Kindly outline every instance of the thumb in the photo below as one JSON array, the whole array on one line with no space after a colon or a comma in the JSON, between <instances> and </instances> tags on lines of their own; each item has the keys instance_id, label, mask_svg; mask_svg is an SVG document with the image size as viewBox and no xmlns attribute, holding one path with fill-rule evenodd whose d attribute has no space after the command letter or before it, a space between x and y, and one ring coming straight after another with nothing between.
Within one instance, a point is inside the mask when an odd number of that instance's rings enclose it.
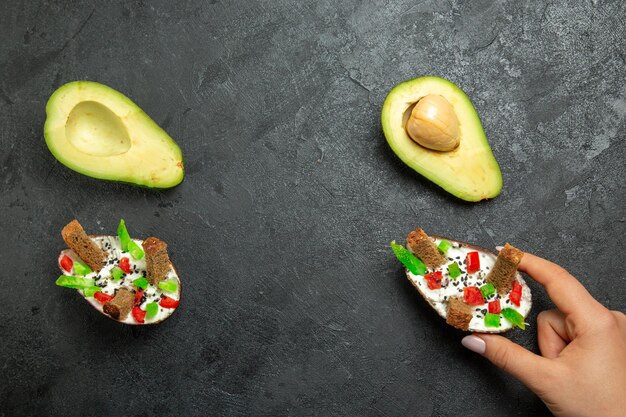
<instances>
[{"instance_id":1,"label":"thumb","mask_svg":"<svg viewBox=\"0 0 626 417\"><path fill-rule=\"evenodd\" d=\"M480 354L486 358L491 362L506 372L518 379L532 390L535 391L539 390L549 374L549 369L551 364L549 360L533 353L518 345L506 338L501 336L490 334L474 334L476 335L467 336L462 339L462 344L468 349Z\"/></svg>"}]
</instances>

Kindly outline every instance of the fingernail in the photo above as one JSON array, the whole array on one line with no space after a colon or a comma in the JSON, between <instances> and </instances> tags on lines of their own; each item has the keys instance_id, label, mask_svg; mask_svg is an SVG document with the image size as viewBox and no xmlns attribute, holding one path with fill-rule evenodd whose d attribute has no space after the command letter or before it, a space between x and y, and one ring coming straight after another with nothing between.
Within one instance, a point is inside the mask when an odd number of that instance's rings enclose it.
<instances>
[{"instance_id":1,"label":"fingernail","mask_svg":"<svg viewBox=\"0 0 626 417\"><path fill-rule=\"evenodd\" d=\"M497 246L495 247L497 251L499 251L503 249L503 246Z\"/></svg>"},{"instance_id":2,"label":"fingernail","mask_svg":"<svg viewBox=\"0 0 626 417\"><path fill-rule=\"evenodd\" d=\"M486 349L486 345L484 340L474 335L470 335L463 338L461 342L463 346L472 351L479 354L483 355Z\"/></svg>"}]
</instances>

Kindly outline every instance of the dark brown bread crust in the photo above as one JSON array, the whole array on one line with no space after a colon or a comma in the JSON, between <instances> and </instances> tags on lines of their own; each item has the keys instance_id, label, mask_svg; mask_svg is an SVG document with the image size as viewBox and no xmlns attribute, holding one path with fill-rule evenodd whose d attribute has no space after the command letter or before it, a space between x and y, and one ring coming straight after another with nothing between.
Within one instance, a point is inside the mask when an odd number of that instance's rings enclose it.
<instances>
[{"instance_id":1,"label":"dark brown bread crust","mask_svg":"<svg viewBox=\"0 0 626 417\"><path fill-rule=\"evenodd\" d=\"M142 245L145 252L147 274L147 278L150 283L154 285L158 285L158 283L166 278L170 268L170 261L167 252L167 244L164 242L154 237L149 237L143 241Z\"/></svg>"},{"instance_id":2,"label":"dark brown bread crust","mask_svg":"<svg viewBox=\"0 0 626 417\"><path fill-rule=\"evenodd\" d=\"M472 311L472 307L464 302L460 297L450 297L447 310L447 316L446 320L448 324L458 329L468 331L470 322L473 316Z\"/></svg>"},{"instance_id":3,"label":"dark brown bread crust","mask_svg":"<svg viewBox=\"0 0 626 417\"><path fill-rule=\"evenodd\" d=\"M500 294L506 294L511 291L513 282L515 281L517 268L523 256L523 252L516 248L506 243L498 255L494 266L492 270L487 276L486 281L492 283L496 288Z\"/></svg>"},{"instance_id":4,"label":"dark brown bread crust","mask_svg":"<svg viewBox=\"0 0 626 417\"><path fill-rule=\"evenodd\" d=\"M417 229L409 233L406 239L408 246L417 257L422 260L427 267L433 269L438 267L445 263L446 261L445 257L440 253L434 243L422 229L418 228Z\"/></svg>"},{"instance_id":5,"label":"dark brown bread crust","mask_svg":"<svg viewBox=\"0 0 626 417\"><path fill-rule=\"evenodd\" d=\"M109 315L113 318L117 320L124 320L128 315L132 308L134 304L134 293L124 288L120 288L113 299L103 305L103 311Z\"/></svg>"},{"instance_id":6,"label":"dark brown bread crust","mask_svg":"<svg viewBox=\"0 0 626 417\"><path fill-rule=\"evenodd\" d=\"M74 219L64 227L61 233L64 241L80 258L84 262L94 271L99 272L104 265L107 256L105 251L98 247L86 233L78 221Z\"/></svg>"}]
</instances>

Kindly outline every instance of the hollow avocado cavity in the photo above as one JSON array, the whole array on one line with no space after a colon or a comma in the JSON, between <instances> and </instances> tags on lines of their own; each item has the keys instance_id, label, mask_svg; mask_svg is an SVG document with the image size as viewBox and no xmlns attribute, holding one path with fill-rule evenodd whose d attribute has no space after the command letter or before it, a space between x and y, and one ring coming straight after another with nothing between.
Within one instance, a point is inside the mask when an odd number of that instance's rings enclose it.
<instances>
[{"instance_id":1,"label":"hollow avocado cavity","mask_svg":"<svg viewBox=\"0 0 626 417\"><path fill-rule=\"evenodd\" d=\"M131 141L126 127L119 117L107 107L95 101L84 101L77 104L68 115L65 127L65 133L69 142L76 148L83 153L95 156L113 156L125 153L131 148Z\"/></svg>"},{"instance_id":2,"label":"hollow avocado cavity","mask_svg":"<svg viewBox=\"0 0 626 417\"><path fill-rule=\"evenodd\" d=\"M178 185L184 179L184 168L182 152L176 142L130 99L121 93L105 85L89 81L75 81L62 86L52 94L46 106L47 117L44 127L44 136L49 149L56 159L69 168L84 175L95 178L127 183L150 188L168 188Z\"/></svg>"}]
</instances>

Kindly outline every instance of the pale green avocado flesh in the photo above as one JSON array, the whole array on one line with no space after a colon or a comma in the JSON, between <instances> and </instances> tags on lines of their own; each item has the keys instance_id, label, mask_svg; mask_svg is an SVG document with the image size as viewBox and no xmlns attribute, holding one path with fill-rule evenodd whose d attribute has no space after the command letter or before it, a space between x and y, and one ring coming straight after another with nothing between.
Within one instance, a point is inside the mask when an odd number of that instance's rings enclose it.
<instances>
[{"instance_id":1,"label":"pale green avocado flesh","mask_svg":"<svg viewBox=\"0 0 626 417\"><path fill-rule=\"evenodd\" d=\"M386 98L382 108L382 128L387 141L392 149L400 159L417 172L455 196L466 201L478 201L495 197L500 194L502 187L502 178L499 166L492 153L477 113L470 100L462 90L449 81L433 76L427 76L403 82L392 89ZM409 137L405 129L406 120L409 114L408 110L421 98L433 94L441 95L451 104L459 121L460 143L456 149L446 152L430 150L419 145Z\"/></svg>"},{"instance_id":2,"label":"pale green avocado flesh","mask_svg":"<svg viewBox=\"0 0 626 417\"><path fill-rule=\"evenodd\" d=\"M87 81L76 81L63 85L52 94L46 105L47 118L44 127L44 135L48 147L57 160L72 170L91 177L133 184L151 188L167 188L177 186L184 178L183 156L180 149L174 140L131 100L121 93L103 84Z\"/></svg>"}]
</instances>

